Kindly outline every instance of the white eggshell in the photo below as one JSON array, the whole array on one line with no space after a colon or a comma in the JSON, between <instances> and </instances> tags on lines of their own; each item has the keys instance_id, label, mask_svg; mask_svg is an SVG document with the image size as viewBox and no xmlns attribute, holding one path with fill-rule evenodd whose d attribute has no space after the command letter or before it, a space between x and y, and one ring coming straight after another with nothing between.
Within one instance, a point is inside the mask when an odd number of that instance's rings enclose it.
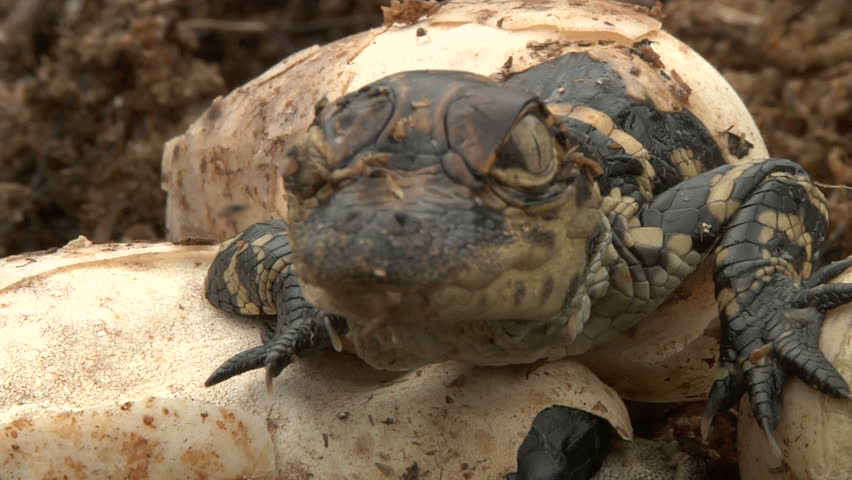
<instances>
[{"instance_id":1,"label":"white eggshell","mask_svg":"<svg viewBox=\"0 0 852 480\"><path fill-rule=\"evenodd\" d=\"M259 343L256 321L216 311L203 297L203 279L216 247L155 244L86 246L82 245L49 254L30 254L0 259L0 398L0 452L7 456L0 464L0 478L29 478L56 475L71 478L126 478L132 472L147 472L147 478L183 478L207 475L211 478L271 478L271 472L285 478L344 479L398 477L411 468L449 478L493 479L515 469L515 452L538 411L555 404L572 405L606 418L625 439L633 436L626 408L616 393L578 362L567 360L537 367L477 368L454 363L437 364L404 374L372 370L352 355L323 351L300 358L275 380L273 394L266 393L262 370L244 374L212 388L203 387L204 378L229 356Z\"/></svg>"},{"instance_id":2,"label":"white eggshell","mask_svg":"<svg viewBox=\"0 0 852 480\"><path fill-rule=\"evenodd\" d=\"M0 427L0 452L10 452L0 465L0 476L5 479L30 479L53 478L78 479L113 478L167 479L174 478L246 478L271 480L275 477L273 443L262 418L234 410L187 400L150 397L136 402L131 401L100 407L20 417Z\"/></svg>"}]
</instances>

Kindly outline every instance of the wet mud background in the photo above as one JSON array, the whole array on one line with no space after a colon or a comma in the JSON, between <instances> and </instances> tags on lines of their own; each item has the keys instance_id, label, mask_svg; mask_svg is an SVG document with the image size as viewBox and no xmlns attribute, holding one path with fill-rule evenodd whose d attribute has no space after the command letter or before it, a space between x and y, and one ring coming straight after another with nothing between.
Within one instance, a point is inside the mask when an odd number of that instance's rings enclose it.
<instances>
[{"instance_id":1,"label":"wet mud background","mask_svg":"<svg viewBox=\"0 0 852 480\"><path fill-rule=\"evenodd\" d=\"M81 233L96 242L163 239L165 194L160 189L160 165L163 142L181 133L215 96L226 94L293 52L316 43L322 43L381 24L383 0L297 0L278 2L259 0L0 0L0 256L61 246ZM744 99L764 135L772 155L800 161L820 183L852 186L852 1L839 0L672 0L656 5L668 30L700 52L725 75ZM852 254L852 193L847 188L823 189L831 201L832 223L826 257L835 258ZM637 431L653 435L663 430L690 436L701 406L635 407L636 415L646 420ZM719 428L714 471L733 473L732 417Z\"/></svg>"}]
</instances>

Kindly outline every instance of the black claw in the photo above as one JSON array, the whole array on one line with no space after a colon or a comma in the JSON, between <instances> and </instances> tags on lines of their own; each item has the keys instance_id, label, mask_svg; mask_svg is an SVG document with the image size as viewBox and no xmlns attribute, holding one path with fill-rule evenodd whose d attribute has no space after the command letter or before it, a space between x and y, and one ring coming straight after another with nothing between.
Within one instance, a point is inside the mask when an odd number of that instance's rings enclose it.
<instances>
[{"instance_id":1,"label":"black claw","mask_svg":"<svg viewBox=\"0 0 852 480\"><path fill-rule=\"evenodd\" d=\"M772 425L765 419L759 422L764 432L771 449L776 458L781 459L783 458L783 453L780 446L777 441L773 433L775 426Z\"/></svg>"},{"instance_id":2,"label":"black claw","mask_svg":"<svg viewBox=\"0 0 852 480\"><path fill-rule=\"evenodd\" d=\"M793 302L793 306L799 308L813 307L819 311L824 312L845 304L852 302L852 284L846 283L835 283L816 286L801 292Z\"/></svg>"},{"instance_id":3,"label":"black claw","mask_svg":"<svg viewBox=\"0 0 852 480\"><path fill-rule=\"evenodd\" d=\"M807 279L802 282L802 287L807 289L826 283L830 281L848 269L852 267L852 257L850 257L845 259L839 260L825 266L813 273Z\"/></svg>"},{"instance_id":4,"label":"black claw","mask_svg":"<svg viewBox=\"0 0 852 480\"><path fill-rule=\"evenodd\" d=\"M779 422L782 399L783 385L787 376L785 372L780 366L775 358L770 357L763 360L762 364L752 366L745 371L746 380L748 387L751 404L754 415L761 425L769 426L773 431Z\"/></svg>"},{"instance_id":5,"label":"black claw","mask_svg":"<svg viewBox=\"0 0 852 480\"><path fill-rule=\"evenodd\" d=\"M806 383L824 392L842 398L849 394L849 386L846 381L836 370L831 363L817 347L792 340L779 342L778 351L785 364L792 372Z\"/></svg>"},{"instance_id":6,"label":"black claw","mask_svg":"<svg viewBox=\"0 0 852 480\"><path fill-rule=\"evenodd\" d=\"M706 404L700 427L703 440L707 440L712 429L712 421L717 413L732 407L744 392L744 387L743 378L740 370L731 364L722 364L720 373L712 385Z\"/></svg>"},{"instance_id":7,"label":"black claw","mask_svg":"<svg viewBox=\"0 0 852 480\"><path fill-rule=\"evenodd\" d=\"M203 384L208 387L215 385L232 377L251 370L259 368L263 365L266 358L266 348L263 344L237 354L226 361L211 374Z\"/></svg>"},{"instance_id":8,"label":"black claw","mask_svg":"<svg viewBox=\"0 0 852 480\"><path fill-rule=\"evenodd\" d=\"M265 367L267 389L271 391L272 379L280 374L291 362L294 356L304 351L326 346L329 342L324 323L315 319L316 315L298 317L292 320L280 319L277 327L270 338L269 329L260 332L265 343L236 355L227 361L214 372L205 383L205 386L212 386L236 375L255 369Z\"/></svg>"}]
</instances>

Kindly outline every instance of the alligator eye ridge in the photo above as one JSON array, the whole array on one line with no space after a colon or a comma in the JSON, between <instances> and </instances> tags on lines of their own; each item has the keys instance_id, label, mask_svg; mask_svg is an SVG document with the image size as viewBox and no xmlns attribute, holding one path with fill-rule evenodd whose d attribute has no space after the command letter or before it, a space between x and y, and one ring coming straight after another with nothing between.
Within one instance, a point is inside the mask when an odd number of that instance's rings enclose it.
<instances>
[{"instance_id":1,"label":"alligator eye ridge","mask_svg":"<svg viewBox=\"0 0 852 480\"><path fill-rule=\"evenodd\" d=\"M554 163L555 156L553 135L543 121L534 114L527 114L514 125L504 143L498 150L495 166L499 168L520 168L533 175L546 175L552 167Z\"/></svg>"}]
</instances>

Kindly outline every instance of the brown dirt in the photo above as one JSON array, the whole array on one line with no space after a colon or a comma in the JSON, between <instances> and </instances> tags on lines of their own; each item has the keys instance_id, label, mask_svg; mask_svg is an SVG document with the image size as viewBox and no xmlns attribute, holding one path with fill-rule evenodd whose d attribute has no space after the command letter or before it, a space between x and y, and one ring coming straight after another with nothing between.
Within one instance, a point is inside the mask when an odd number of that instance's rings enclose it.
<instances>
[{"instance_id":1,"label":"brown dirt","mask_svg":"<svg viewBox=\"0 0 852 480\"><path fill-rule=\"evenodd\" d=\"M162 142L181 132L215 96L227 93L294 51L314 43L322 43L381 23L380 0L360 1L350 0L292 1L275 8L261 0L221 1L99 0L56 2L41 0L0 0L0 164L0 256L61 245L80 233L96 241L162 239L164 196L158 185ZM794 159L806 166L820 182L852 185L852 5L846 0L670 0L662 9L667 28L709 58L745 98L774 155ZM834 221L829 246L830 257L852 254L852 192L828 189Z\"/></svg>"},{"instance_id":2,"label":"brown dirt","mask_svg":"<svg viewBox=\"0 0 852 480\"><path fill-rule=\"evenodd\" d=\"M254 77L279 60L308 45L324 42L381 24L380 0L305 0L280 3L252 0L210 2L205 0L71 0L63 3L46 0L0 0L0 146L0 256L58 246L82 233L96 242L125 239L147 240L163 238L165 196L160 187L160 163L163 142L182 132L216 95L222 95Z\"/></svg>"}]
</instances>

